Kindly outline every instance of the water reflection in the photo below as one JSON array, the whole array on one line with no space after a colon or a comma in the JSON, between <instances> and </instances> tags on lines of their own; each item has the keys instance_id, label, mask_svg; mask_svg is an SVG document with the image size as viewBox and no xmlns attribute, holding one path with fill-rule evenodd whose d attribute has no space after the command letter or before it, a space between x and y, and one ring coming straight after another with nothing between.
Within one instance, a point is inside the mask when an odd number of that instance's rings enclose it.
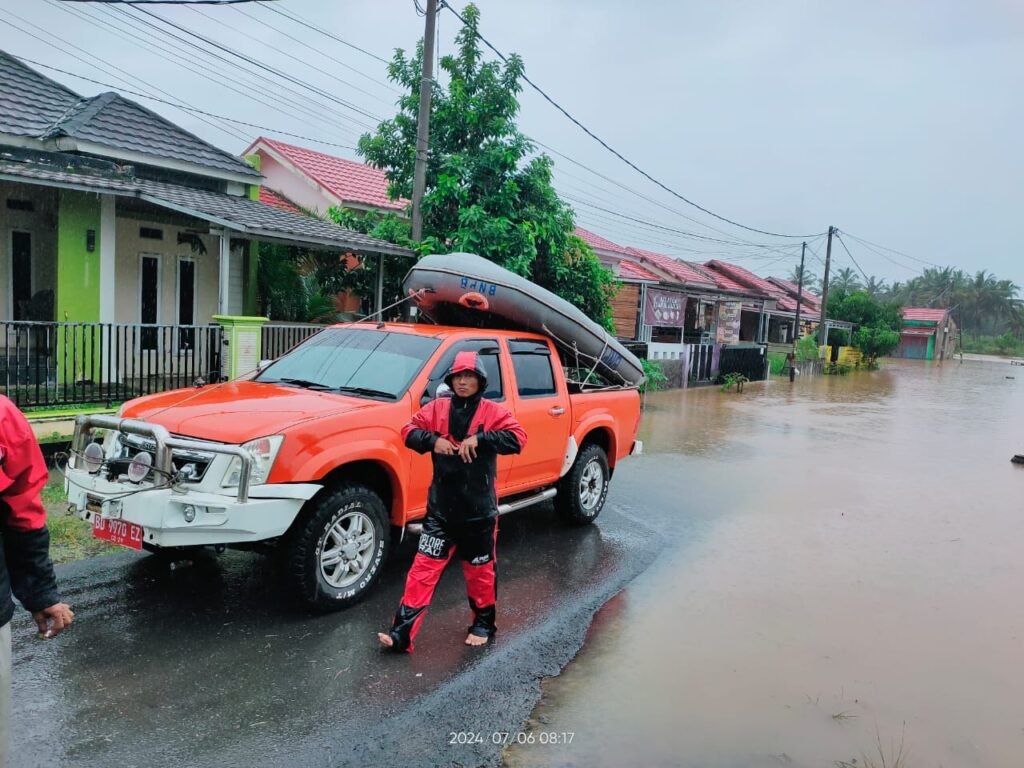
<instances>
[{"instance_id":1,"label":"water reflection","mask_svg":"<svg viewBox=\"0 0 1024 768\"><path fill-rule=\"evenodd\" d=\"M709 389L651 394L641 431L648 454L617 472L613 503L624 504L671 540L665 554L627 590L622 601L595 625L586 648L561 677L545 685L545 699L534 714L534 730L576 733L570 746L523 745L507 752L506 765L830 766L834 761L871 758L880 766L879 740L888 765L902 737L911 766L1018 766L1024 758L1024 731L1020 703L1024 694L1024 612L1017 607L1024 587L1024 502L1024 469L1009 464L1011 454L1024 452L1024 376L1005 364L928 365L893 362L877 373L770 383L736 395Z\"/></svg>"}]
</instances>

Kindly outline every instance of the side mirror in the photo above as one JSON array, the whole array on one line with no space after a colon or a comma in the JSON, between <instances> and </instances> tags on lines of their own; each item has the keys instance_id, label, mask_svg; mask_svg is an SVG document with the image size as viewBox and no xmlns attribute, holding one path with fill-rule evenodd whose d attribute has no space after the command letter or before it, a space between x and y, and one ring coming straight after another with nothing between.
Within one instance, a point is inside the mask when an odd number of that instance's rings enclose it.
<instances>
[{"instance_id":1,"label":"side mirror","mask_svg":"<svg viewBox=\"0 0 1024 768\"><path fill-rule=\"evenodd\" d=\"M267 359L263 359L265 360L260 360L257 366L257 372L261 372L271 364L275 360Z\"/></svg>"},{"instance_id":2,"label":"side mirror","mask_svg":"<svg viewBox=\"0 0 1024 768\"><path fill-rule=\"evenodd\" d=\"M425 405L433 399L445 397L452 397L452 390L442 381L436 382L429 382L426 389L420 399L420 406Z\"/></svg>"}]
</instances>

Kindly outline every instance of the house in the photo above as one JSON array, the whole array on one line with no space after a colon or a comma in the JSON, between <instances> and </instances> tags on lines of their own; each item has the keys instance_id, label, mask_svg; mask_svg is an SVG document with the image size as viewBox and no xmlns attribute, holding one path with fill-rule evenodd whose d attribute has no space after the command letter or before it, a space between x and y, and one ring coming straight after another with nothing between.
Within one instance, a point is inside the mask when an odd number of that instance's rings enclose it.
<instances>
[{"instance_id":1,"label":"house","mask_svg":"<svg viewBox=\"0 0 1024 768\"><path fill-rule=\"evenodd\" d=\"M148 109L114 92L85 98L0 51L0 229L3 239L0 276L6 287L0 294L0 382L23 403L29 386L60 402L89 401L106 385L102 400L168 386L170 374L187 384L195 374L217 375L221 348L220 328L209 328L213 316L254 315L256 308L256 242L262 241L376 257L411 257L409 250L297 213L283 203L260 203L261 174L247 162L208 143ZM119 394L109 388L124 385Z\"/></svg>"},{"instance_id":2,"label":"house","mask_svg":"<svg viewBox=\"0 0 1024 768\"><path fill-rule=\"evenodd\" d=\"M956 349L958 328L949 309L935 308L908 307L902 310L902 324L900 332L900 343L892 356L910 359L943 360L952 357Z\"/></svg>"},{"instance_id":3,"label":"house","mask_svg":"<svg viewBox=\"0 0 1024 768\"><path fill-rule=\"evenodd\" d=\"M342 207L360 211L375 211L381 213L393 213L405 219L409 201L404 199L391 200L388 195L388 181L384 171L362 163L260 136L243 152L243 156L251 160L264 176L264 188L268 203L273 204L279 199L308 211L324 214L332 207Z\"/></svg>"}]
</instances>

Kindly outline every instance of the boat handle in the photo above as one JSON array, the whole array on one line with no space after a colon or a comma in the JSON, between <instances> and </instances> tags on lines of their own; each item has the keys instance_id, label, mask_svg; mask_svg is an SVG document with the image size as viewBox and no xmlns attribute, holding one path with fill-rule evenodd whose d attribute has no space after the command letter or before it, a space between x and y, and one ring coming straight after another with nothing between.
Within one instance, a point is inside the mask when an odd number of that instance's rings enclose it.
<instances>
[{"instance_id":1,"label":"boat handle","mask_svg":"<svg viewBox=\"0 0 1024 768\"><path fill-rule=\"evenodd\" d=\"M550 409L549 413L554 416L558 416L563 415L565 411L564 407L557 406Z\"/></svg>"}]
</instances>

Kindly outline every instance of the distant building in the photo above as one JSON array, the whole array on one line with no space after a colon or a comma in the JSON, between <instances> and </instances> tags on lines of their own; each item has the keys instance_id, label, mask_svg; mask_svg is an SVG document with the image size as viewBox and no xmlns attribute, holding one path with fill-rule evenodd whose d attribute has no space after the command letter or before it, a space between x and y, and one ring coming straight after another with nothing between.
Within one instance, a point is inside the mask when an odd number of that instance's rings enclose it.
<instances>
[{"instance_id":1,"label":"distant building","mask_svg":"<svg viewBox=\"0 0 1024 768\"><path fill-rule=\"evenodd\" d=\"M908 359L941 360L951 357L955 353L958 327L952 317L950 310L941 308L921 308L909 307L902 310L902 325L900 333L900 342L893 356Z\"/></svg>"}]
</instances>

